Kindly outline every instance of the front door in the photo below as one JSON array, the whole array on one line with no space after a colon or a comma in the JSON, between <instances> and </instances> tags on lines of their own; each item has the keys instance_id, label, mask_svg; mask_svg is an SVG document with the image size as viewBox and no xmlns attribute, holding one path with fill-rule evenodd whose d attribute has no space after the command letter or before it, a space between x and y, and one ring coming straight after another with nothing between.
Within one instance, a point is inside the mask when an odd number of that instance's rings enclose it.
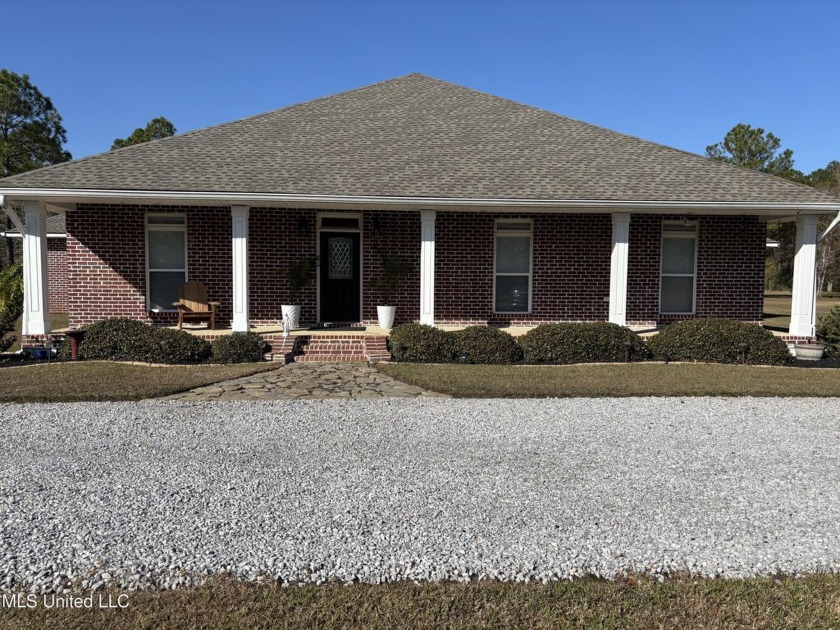
<instances>
[{"instance_id":1,"label":"front door","mask_svg":"<svg viewBox=\"0 0 840 630\"><path fill-rule=\"evenodd\" d=\"M360 234L356 232L340 232L320 231L320 318L322 322L357 322L361 321L360 303L361 295Z\"/></svg>"}]
</instances>

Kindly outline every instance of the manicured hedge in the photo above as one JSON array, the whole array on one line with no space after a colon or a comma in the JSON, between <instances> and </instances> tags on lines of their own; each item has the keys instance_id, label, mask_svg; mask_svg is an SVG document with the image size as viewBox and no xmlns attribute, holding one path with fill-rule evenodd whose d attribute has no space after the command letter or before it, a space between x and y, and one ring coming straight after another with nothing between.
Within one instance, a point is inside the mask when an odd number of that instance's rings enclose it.
<instances>
[{"instance_id":1,"label":"manicured hedge","mask_svg":"<svg viewBox=\"0 0 840 630\"><path fill-rule=\"evenodd\" d=\"M643 361L649 354L642 339L634 332L617 324L598 322L596 323L565 323L540 325L523 335L519 341L524 351L526 363L557 363L564 364L594 362L622 362L627 360L628 354L631 361Z\"/></svg>"},{"instance_id":2,"label":"manicured hedge","mask_svg":"<svg viewBox=\"0 0 840 630\"><path fill-rule=\"evenodd\" d=\"M395 360L409 362L443 363L452 361L456 355L452 335L432 326L417 324L402 324L392 329L389 339L390 352Z\"/></svg>"},{"instance_id":3,"label":"manicured hedge","mask_svg":"<svg viewBox=\"0 0 840 630\"><path fill-rule=\"evenodd\" d=\"M150 326L135 320L118 318L101 321L88 326L85 336L79 347L80 357L86 359L97 359L120 360L175 364L204 362L211 356L211 346L209 342L184 331Z\"/></svg>"},{"instance_id":4,"label":"manicured hedge","mask_svg":"<svg viewBox=\"0 0 840 630\"><path fill-rule=\"evenodd\" d=\"M667 354L670 360L690 360L721 363L741 363L741 350L738 344L747 343L746 362L752 364L782 365L794 361L784 341L761 326L725 319L693 319L671 324L648 341L649 350L657 357L663 357Z\"/></svg>"},{"instance_id":5,"label":"manicured hedge","mask_svg":"<svg viewBox=\"0 0 840 630\"><path fill-rule=\"evenodd\" d=\"M817 323L816 331L816 335L819 341L825 345L828 354L834 356L840 356L840 305L833 307L828 313L820 317Z\"/></svg>"},{"instance_id":6,"label":"manicured hedge","mask_svg":"<svg viewBox=\"0 0 840 630\"><path fill-rule=\"evenodd\" d=\"M264 342L256 333L235 332L229 335L224 336L212 343L212 352L213 360L224 363L235 363L258 362L262 360L265 353L271 350L271 346Z\"/></svg>"},{"instance_id":7,"label":"manicured hedge","mask_svg":"<svg viewBox=\"0 0 840 630\"><path fill-rule=\"evenodd\" d=\"M452 336L456 360L478 364L504 364L511 363L521 360L522 350L513 337L508 333L497 328L482 326L471 326L462 330L446 333Z\"/></svg>"}]
</instances>

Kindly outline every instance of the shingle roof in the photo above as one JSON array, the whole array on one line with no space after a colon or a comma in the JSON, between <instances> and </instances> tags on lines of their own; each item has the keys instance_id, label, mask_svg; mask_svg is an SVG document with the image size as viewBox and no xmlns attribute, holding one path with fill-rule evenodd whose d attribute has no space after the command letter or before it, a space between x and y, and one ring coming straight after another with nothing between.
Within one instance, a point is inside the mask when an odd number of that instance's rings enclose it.
<instances>
[{"instance_id":1,"label":"shingle roof","mask_svg":"<svg viewBox=\"0 0 840 630\"><path fill-rule=\"evenodd\" d=\"M0 180L0 188L38 188L182 191L498 199L678 201L837 203L837 199L814 189L768 175L725 164L418 74L414 74L228 123L32 171Z\"/></svg>"}]
</instances>

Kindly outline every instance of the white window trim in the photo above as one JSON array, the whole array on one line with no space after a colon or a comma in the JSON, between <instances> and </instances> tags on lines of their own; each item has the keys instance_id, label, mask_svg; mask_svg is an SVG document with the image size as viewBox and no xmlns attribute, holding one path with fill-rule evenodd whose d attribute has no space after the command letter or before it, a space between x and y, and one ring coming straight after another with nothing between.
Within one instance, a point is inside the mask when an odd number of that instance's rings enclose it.
<instances>
[{"instance_id":1,"label":"white window trim","mask_svg":"<svg viewBox=\"0 0 840 630\"><path fill-rule=\"evenodd\" d=\"M680 222L664 222L662 226L662 234L660 243L659 306L658 310L660 315L692 315L696 314L698 276L699 228L698 222L694 221ZM666 275L663 271L663 254L665 238L686 238L695 240L694 255L694 270L692 274L676 274L670 273ZM667 312L662 311L662 278L666 276L669 277L689 277L693 278L692 307L690 311L680 312L671 311ZM686 231L669 231L667 227L676 225L693 227L694 231L690 232Z\"/></svg>"},{"instance_id":2,"label":"white window trim","mask_svg":"<svg viewBox=\"0 0 840 630\"><path fill-rule=\"evenodd\" d=\"M527 315L532 313L533 289L533 252L534 246L533 223L533 219L499 219L495 220L493 243L494 254L493 263L493 272L492 313L502 315ZM528 279L528 306L527 311L496 311L496 295L497 277L503 276L505 277L514 276L519 277L527 274L519 273L498 273L496 270L496 264L498 244L498 236L501 234L507 236L530 236L529 266ZM497 229L500 224L524 224L525 222L529 225L529 230L505 230L501 232Z\"/></svg>"},{"instance_id":3,"label":"white window trim","mask_svg":"<svg viewBox=\"0 0 840 630\"><path fill-rule=\"evenodd\" d=\"M145 265L146 297L146 310L150 312L159 313L177 312L177 308L159 309L155 309L151 308L150 290L150 272L184 272L184 283L189 280L188 267L187 220L185 213L146 213L144 221L145 225L144 233L145 245ZM149 262L149 240L148 235L150 231L180 231L184 233L184 265L183 269L157 269L151 270ZM185 218L183 224L149 224L149 217L161 217L159 216L171 217L176 216Z\"/></svg>"}]
</instances>

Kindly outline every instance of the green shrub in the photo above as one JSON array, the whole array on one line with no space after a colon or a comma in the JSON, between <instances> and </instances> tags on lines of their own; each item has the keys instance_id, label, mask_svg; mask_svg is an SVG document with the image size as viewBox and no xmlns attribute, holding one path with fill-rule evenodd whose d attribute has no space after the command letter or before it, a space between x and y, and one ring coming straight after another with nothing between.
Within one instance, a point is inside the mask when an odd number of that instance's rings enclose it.
<instances>
[{"instance_id":1,"label":"green shrub","mask_svg":"<svg viewBox=\"0 0 840 630\"><path fill-rule=\"evenodd\" d=\"M220 338L212 344L212 355L214 361L225 363L235 363L258 362L262 360L265 353L271 350L271 346L264 342L258 334L249 332L235 332Z\"/></svg>"},{"instance_id":2,"label":"green shrub","mask_svg":"<svg viewBox=\"0 0 840 630\"><path fill-rule=\"evenodd\" d=\"M16 322L23 312L23 272L21 264L12 264L0 271L0 351L4 351L16 341L16 337L13 333Z\"/></svg>"},{"instance_id":3,"label":"green shrub","mask_svg":"<svg viewBox=\"0 0 840 630\"><path fill-rule=\"evenodd\" d=\"M452 361L455 355L452 335L434 327L418 324L402 324L392 329L389 338L389 345L393 358L398 361L439 363Z\"/></svg>"},{"instance_id":4,"label":"green shrub","mask_svg":"<svg viewBox=\"0 0 840 630\"><path fill-rule=\"evenodd\" d=\"M70 338L65 338L60 341L56 347L56 354L55 358L60 361L69 361L71 358L71 353L72 347Z\"/></svg>"},{"instance_id":5,"label":"green shrub","mask_svg":"<svg viewBox=\"0 0 840 630\"><path fill-rule=\"evenodd\" d=\"M840 356L840 304L832 308L829 312L819 318L816 329L816 335L819 341L824 344L828 353L833 356Z\"/></svg>"},{"instance_id":6,"label":"green shrub","mask_svg":"<svg viewBox=\"0 0 840 630\"><path fill-rule=\"evenodd\" d=\"M186 332L165 328L156 328L135 320L118 318L101 321L88 326L85 336L79 347L80 358L137 361L153 363L195 363L207 360L211 354L211 346L209 342Z\"/></svg>"},{"instance_id":7,"label":"green shrub","mask_svg":"<svg viewBox=\"0 0 840 630\"><path fill-rule=\"evenodd\" d=\"M506 364L515 362L521 359L522 351L514 338L508 333L497 328L485 326L471 326L462 330L449 333L453 340L456 359L478 364Z\"/></svg>"},{"instance_id":8,"label":"green shrub","mask_svg":"<svg viewBox=\"0 0 840 630\"><path fill-rule=\"evenodd\" d=\"M652 337L648 343L649 348L655 356L661 357L667 354L671 360L690 360L720 363L741 363L741 350L738 344L747 343L746 362L752 364L762 364L779 365L790 363L793 359L784 341L761 326L725 319L693 319L671 324L658 334Z\"/></svg>"},{"instance_id":9,"label":"green shrub","mask_svg":"<svg viewBox=\"0 0 840 630\"><path fill-rule=\"evenodd\" d=\"M565 323L540 325L531 330L519 339L528 363L559 363L563 364L597 362L624 362L629 357L633 361L644 360L649 354L642 339L634 332L617 324L602 322L594 323Z\"/></svg>"},{"instance_id":10,"label":"green shrub","mask_svg":"<svg viewBox=\"0 0 840 630\"><path fill-rule=\"evenodd\" d=\"M152 362L159 363L172 363L176 364L189 363L197 363L207 361L210 357L212 352L211 343L199 337L180 330L165 328L157 328L149 327L153 331L152 335L153 347L159 348L159 354L152 356Z\"/></svg>"}]
</instances>

